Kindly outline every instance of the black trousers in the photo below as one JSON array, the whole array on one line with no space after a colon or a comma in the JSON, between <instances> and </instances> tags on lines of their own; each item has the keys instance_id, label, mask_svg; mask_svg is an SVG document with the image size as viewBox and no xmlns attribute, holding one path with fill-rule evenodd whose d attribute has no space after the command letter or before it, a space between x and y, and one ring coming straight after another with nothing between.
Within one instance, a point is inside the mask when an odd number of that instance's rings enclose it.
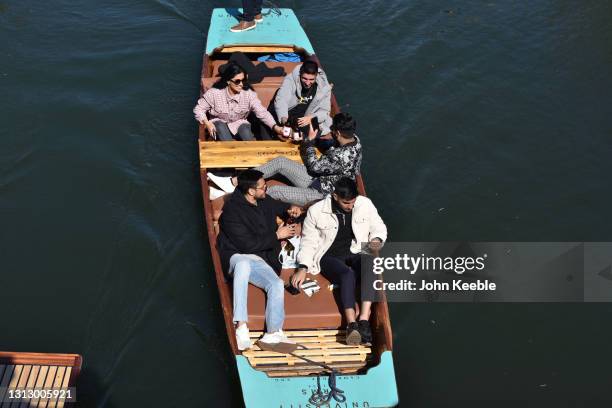
<instances>
[{"instance_id":1,"label":"black trousers","mask_svg":"<svg viewBox=\"0 0 612 408\"><path fill-rule=\"evenodd\" d=\"M356 294L357 284L362 282L362 275L361 270L362 256L368 255L355 254L351 254L345 257L337 257L324 255L320 262L321 270L321 274L332 283L340 286L340 292L341 304L344 309L355 308ZM372 286L376 276L372 273L364 273L364 281L361 287L361 301L376 301L376 292Z\"/></svg>"},{"instance_id":2,"label":"black trousers","mask_svg":"<svg viewBox=\"0 0 612 408\"><path fill-rule=\"evenodd\" d=\"M254 16L261 13L262 5L263 0L242 0L243 10L243 14L244 20L249 22L254 20Z\"/></svg>"}]
</instances>

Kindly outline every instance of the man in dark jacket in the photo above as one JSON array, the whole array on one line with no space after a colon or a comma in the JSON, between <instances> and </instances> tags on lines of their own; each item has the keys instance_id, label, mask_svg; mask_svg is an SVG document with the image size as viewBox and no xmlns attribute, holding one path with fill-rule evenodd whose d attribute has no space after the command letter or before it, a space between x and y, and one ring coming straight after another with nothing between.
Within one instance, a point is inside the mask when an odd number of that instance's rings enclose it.
<instances>
[{"instance_id":1,"label":"man in dark jacket","mask_svg":"<svg viewBox=\"0 0 612 408\"><path fill-rule=\"evenodd\" d=\"M247 306L248 284L250 283L265 290L267 294L266 315L266 333L260 341L266 343L291 343L283 333L282 328L284 320L284 284L277 274L281 268L278 258L280 250L280 240L293 237L296 233L294 225L283 225L277 227L276 218L286 212L295 217L301 216L301 210L297 207L286 204L266 196L266 184L262 173L256 170L245 170L238 177L236 189L224 206L220 221L220 229L217 244L224 271L233 279L233 319L236 324L237 347L241 350L248 349L251 345L247 324L248 316Z\"/></svg>"}]
</instances>

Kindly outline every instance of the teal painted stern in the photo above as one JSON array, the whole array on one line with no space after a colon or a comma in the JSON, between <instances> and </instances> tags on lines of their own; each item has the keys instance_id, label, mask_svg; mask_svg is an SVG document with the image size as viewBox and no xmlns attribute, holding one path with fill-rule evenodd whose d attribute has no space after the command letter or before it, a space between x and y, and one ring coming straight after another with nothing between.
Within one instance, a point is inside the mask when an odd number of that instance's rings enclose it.
<instances>
[{"instance_id":1,"label":"teal painted stern","mask_svg":"<svg viewBox=\"0 0 612 408\"><path fill-rule=\"evenodd\" d=\"M271 13L269 8L261 10L265 15L262 23L258 23L255 29L239 33L230 32L229 28L239 22L237 15L243 10L234 8L215 8L212 13L206 46L206 54L210 55L218 47L233 45L287 45L301 47L309 54L314 54L313 48L307 36L293 11L286 8L278 9L281 14Z\"/></svg>"},{"instance_id":2,"label":"teal painted stern","mask_svg":"<svg viewBox=\"0 0 612 408\"><path fill-rule=\"evenodd\" d=\"M236 356L237 364L246 408L315 408L315 406L309 403L309 398L317 388L316 376L301 377L273 378L269 377L263 372L255 370L244 356ZM395 374L391 351L385 351L381 356L380 364L369 369L366 374L338 376L336 386L343 391L347 400L343 403L338 403L332 399L329 405L330 408L370 408L395 407L398 403L398 398ZM327 377L321 377L322 390L327 391Z\"/></svg>"}]
</instances>

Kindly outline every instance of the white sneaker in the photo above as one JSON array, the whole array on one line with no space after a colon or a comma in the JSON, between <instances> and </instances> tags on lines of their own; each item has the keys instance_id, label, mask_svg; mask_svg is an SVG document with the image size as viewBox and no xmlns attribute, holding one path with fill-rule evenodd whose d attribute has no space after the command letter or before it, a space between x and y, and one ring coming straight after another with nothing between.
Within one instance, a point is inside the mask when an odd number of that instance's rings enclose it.
<instances>
[{"instance_id":1,"label":"white sneaker","mask_svg":"<svg viewBox=\"0 0 612 408\"><path fill-rule=\"evenodd\" d=\"M214 200L227 194L226 192L215 188L211 186L210 188L209 186L209 196L210 200Z\"/></svg>"},{"instance_id":2,"label":"white sneaker","mask_svg":"<svg viewBox=\"0 0 612 408\"><path fill-rule=\"evenodd\" d=\"M246 324L244 324L235 329L238 349L241 351L246 350L252 347L252 343L249 334L249 330Z\"/></svg>"},{"instance_id":3,"label":"white sneaker","mask_svg":"<svg viewBox=\"0 0 612 408\"><path fill-rule=\"evenodd\" d=\"M291 340L284 334L282 330L272 333L266 333L259 341L264 343L271 344L286 343L291 344L295 344L295 342Z\"/></svg>"},{"instance_id":4,"label":"white sneaker","mask_svg":"<svg viewBox=\"0 0 612 408\"><path fill-rule=\"evenodd\" d=\"M212 173L209 172L207 175L210 180L214 182L217 186L227 193L231 193L235 190L235 186L232 184L231 177L225 177L217 176Z\"/></svg>"}]
</instances>

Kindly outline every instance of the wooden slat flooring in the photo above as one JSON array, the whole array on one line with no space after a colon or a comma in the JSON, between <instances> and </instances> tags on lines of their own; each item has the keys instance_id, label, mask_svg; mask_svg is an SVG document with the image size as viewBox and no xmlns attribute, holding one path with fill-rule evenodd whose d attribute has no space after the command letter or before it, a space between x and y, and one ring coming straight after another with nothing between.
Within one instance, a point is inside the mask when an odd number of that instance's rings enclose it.
<instances>
[{"instance_id":1,"label":"wooden slat flooring","mask_svg":"<svg viewBox=\"0 0 612 408\"><path fill-rule=\"evenodd\" d=\"M4 393L0 392L0 401L6 397L8 390L39 389L43 390L56 389L68 389L70 378L73 368L64 366L53 366L30 364L0 364L0 387L6 390ZM0 408L10 407L31 408L61 408L65 406L66 401L58 397L47 400L38 398L8 402L0 402Z\"/></svg>"},{"instance_id":2,"label":"wooden slat flooring","mask_svg":"<svg viewBox=\"0 0 612 408\"><path fill-rule=\"evenodd\" d=\"M365 367L371 357L372 351L370 347L361 345L355 346L349 346L344 343L345 333L341 330L308 330L306 331L285 331L287 337L306 348L298 348L293 354L304 357L315 362L323 363L336 369L343 374L349 374L354 373ZM242 355L246 357L253 368L264 372L271 377L303 376L326 371L321 367L288 354L262 350L256 345L249 350L244 351ZM251 332L250 337L255 340L262 336L263 332Z\"/></svg>"}]
</instances>

